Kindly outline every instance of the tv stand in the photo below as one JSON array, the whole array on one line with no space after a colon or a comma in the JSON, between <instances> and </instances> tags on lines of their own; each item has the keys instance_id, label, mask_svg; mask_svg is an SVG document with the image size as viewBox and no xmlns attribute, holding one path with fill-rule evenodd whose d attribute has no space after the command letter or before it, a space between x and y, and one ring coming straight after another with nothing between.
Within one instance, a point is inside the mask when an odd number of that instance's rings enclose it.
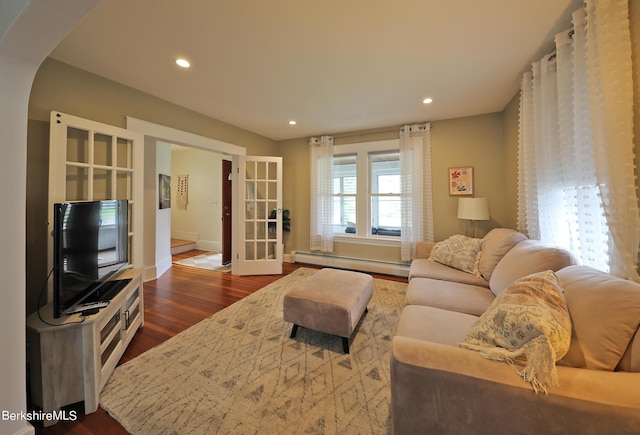
<instances>
[{"instance_id":1,"label":"tv stand","mask_svg":"<svg viewBox=\"0 0 640 435\"><path fill-rule=\"evenodd\" d=\"M85 316L80 313L73 314L60 318L54 318L52 303L40 308L40 317L36 311L27 318L27 358L29 373L29 385L32 403L46 413L57 411L62 407L84 400L85 415L97 411L99 403L99 395L133 337L138 328L144 324L142 269L126 269L119 275L118 280L129 279L126 285L111 298L109 304L94 314ZM44 422L45 427L54 424L55 420Z\"/></svg>"}]
</instances>

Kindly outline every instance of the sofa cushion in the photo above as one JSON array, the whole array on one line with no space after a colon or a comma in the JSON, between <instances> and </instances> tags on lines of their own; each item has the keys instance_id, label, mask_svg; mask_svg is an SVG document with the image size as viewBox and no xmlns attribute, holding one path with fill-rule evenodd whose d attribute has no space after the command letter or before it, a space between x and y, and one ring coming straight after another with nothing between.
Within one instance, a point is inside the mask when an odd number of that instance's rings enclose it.
<instances>
[{"instance_id":1,"label":"sofa cushion","mask_svg":"<svg viewBox=\"0 0 640 435\"><path fill-rule=\"evenodd\" d=\"M462 283L481 286L489 288L489 283L484 278L447 266L437 262L426 259L416 259L411 262L409 273L409 280L420 277L430 278L435 279Z\"/></svg>"},{"instance_id":2,"label":"sofa cushion","mask_svg":"<svg viewBox=\"0 0 640 435\"><path fill-rule=\"evenodd\" d=\"M617 371L640 372L640 329L638 329L635 334L630 343L625 353L621 359L620 362L616 368L616 372Z\"/></svg>"},{"instance_id":3,"label":"sofa cushion","mask_svg":"<svg viewBox=\"0 0 640 435\"><path fill-rule=\"evenodd\" d=\"M479 316L487 309L495 298L493 294L487 287L433 279L425 278L415 278L410 281L406 293L406 301L408 305L420 305L427 306Z\"/></svg>"},{"instance_id":4,"label":"sofa cushion","mask_svg":"<svg viewBox=\"0 0 640 435\"><path fill-rule=\"evenodd\" d=\"M551 271L543 271L520 279L514 282L502 293L495 300L474 325L460 347L477 351L488 359L511 362L516 359L526 359L526 366L519 373L523 379L531 384L535 391L546 391L547 386L557 384L556 362L567 353L571 339L571 323L560 283L556 275Z\"/></svg>"},{"instance_id":5,"label":"sofa cushion","mask_svg":"<svg viewBox=\"0 0 640 435\"><path fill-rule=\"evenodd\" d=\"M557 271L563 268L577 263L576 259L570 252L557 246L535 240L523 240L506 253L496 266L489 282L489 286L493 293L497 296L501 293L513 282L521 278L531 274L547 270Z\"/></svg>"},{"instance_id":6,"label":"sofa cushion","mask_svg":"<svg viewBox=\"0 0 640 435\"><path fill-rule=\"evenodd\" d=\"M478 269L478 264L481 250L484 243L482 239L473 238L457 234L450 237L436 244L432 249L429 259L437 262L475 275L479 277L480 273Z\"/></svg>"},{"instance_id":7,"label":"sofa cushion","mask_svg":"<svg viewBox=\"0 0 640 435\"><path fill-rule=\"evenodd\" d=\"M640 284L605 273L586 266L572 266L559 271L558 276L565 290L565 294L572 322L572 339L569 351L562 360L563 364L573 367L601 370L614 370L627 350L632 339L640 324Z\"/></svg>"},{"instance_id":8,"label":"sofa cushion","mask_svg":"<svg viewBox=\"0 0 640 435\"><path fill-rule=\"evenodd\" d=\"M496 266L503 256L518 243L528 238L525 235L512 229L502 228L495 228L486 234L478 265L481 276L489 282Z\"/></svg>"},{"instance_id":9,"label":"sofa cushion","mask_svg":"<svg viewBox=\"0 0 640 435\"><path fill-rule=\"evenodd\" d=\"M401 315L395 335L448 345L455 346L465 338L468 332L479 317L466 314L454 312L426 306L409 305L404 308Z\"/></svg>"}]
</instances>

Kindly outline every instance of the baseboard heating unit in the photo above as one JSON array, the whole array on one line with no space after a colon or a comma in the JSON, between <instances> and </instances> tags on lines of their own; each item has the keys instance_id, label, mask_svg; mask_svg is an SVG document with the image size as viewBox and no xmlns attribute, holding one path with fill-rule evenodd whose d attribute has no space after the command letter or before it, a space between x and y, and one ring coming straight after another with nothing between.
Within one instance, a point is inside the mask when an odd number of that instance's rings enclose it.
<instances>
[{"instance_id":1,"label":"baseboard heating unit","mask_svg":"<svg viewBox=\"0 0 640 435\"><path fill-rule=\"evenodd\" d=\"M317 253L313 253L298 251L291 252L291 263L300 263L321 266L375 273L404 277L408 277L409 273L409 264L403 263L398 263L375 260L335 256Z\"/></svg>"}]
</instances>

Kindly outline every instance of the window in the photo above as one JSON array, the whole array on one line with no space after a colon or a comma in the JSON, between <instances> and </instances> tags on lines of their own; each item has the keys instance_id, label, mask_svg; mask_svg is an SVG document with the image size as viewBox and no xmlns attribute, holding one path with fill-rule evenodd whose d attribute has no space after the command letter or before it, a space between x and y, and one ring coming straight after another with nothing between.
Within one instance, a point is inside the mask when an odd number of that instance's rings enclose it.
<instances>
[{"instance_id":1,"label":"window","mask_svg":"<svg viewBox=\"0 0 640 435\"><path fill-rule=\"evenodd\" d=\"M369 163L370 187L370 206L371 226L372 234L392 236L400 236L401 220L401 189L400 170L399 151L375 153L369 153L368 157Z\"/></svg>"},{"instance_id":2,"label":"window","mask_svg":"<svg viewBox=\"0 0 640 435\"><path fill-rule=\"evenodd\" d=\"M357 220L357 209L356 205L357 189L356 154L344 155L334 156L333 163L333 184L334 206L334 216L333 221L335 233L351 232L355 234L355 223Z\"/></svg>"},{"instance_id":3,"label":"window","mask_svg":"<svg viewBox=\"0 0 640 435\"><path fill-rule=\"evenodd\" d=\"M362 237L377 237L384 236L399 237L401 233L401 191L398 140L385 141L335 146L333 162L333 196L334 211L333 224L334 234L344 234Z\"/></svg>"}]
</instances>

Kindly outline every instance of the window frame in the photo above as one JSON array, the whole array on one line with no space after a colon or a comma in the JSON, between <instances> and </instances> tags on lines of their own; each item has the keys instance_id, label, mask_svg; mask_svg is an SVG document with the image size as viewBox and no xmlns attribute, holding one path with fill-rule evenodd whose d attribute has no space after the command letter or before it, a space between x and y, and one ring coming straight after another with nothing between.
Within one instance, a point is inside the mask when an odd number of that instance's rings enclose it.
<instances>
[{"instance_id":1,"label":"window frame","mask_svg":"<svg viewBox=\"0 0 640 435\"><path fill-rule=\"evenodd\" d=\"M388 152L400 152L399 139L391 139L389 140L373 141L339 145L334 145L334 156L348 155L352 154L356 155L356 178L357 182L356 205L356 234L334 232L334 240L341 242L388 246L400 246L400 237L376 235L371 234L371 201L372 195L371 186L369 154Z\"/></svg>"}]
</instances>

